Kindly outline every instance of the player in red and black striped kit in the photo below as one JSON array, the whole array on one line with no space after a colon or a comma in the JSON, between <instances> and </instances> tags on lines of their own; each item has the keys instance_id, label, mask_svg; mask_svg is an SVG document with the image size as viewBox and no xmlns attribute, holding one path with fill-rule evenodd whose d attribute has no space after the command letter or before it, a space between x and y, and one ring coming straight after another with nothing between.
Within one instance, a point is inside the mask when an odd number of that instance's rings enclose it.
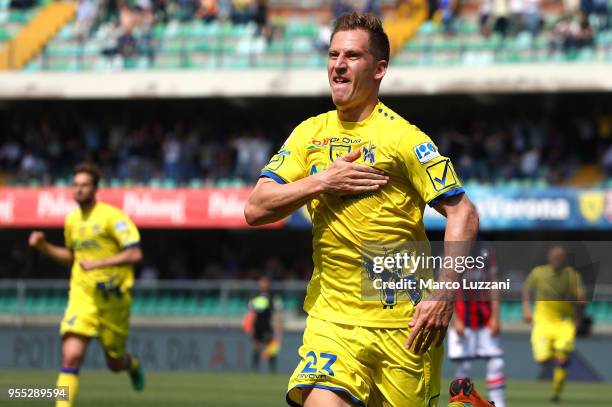
<instances>
[{"instance_id":1,"label":"player in red and black striped kit","mask_svg":"<svg viewBox=\"0 0 612 407\"><path fill-rule=\"evenodd\" d=\"M505 380L503 372L504 365L503 354L499 337L500 326L499 299L499 293L494 290L460 290L456 301L454 319L452 326L449 332L448 351L449 358L457 364L456 378L470 377L472 361L479 359L487 359L486 379L489 397L494 403L496 407L505 407ZM495 281L497 273L494 251L489 244L482 242L476 242L473 249L473 256L482 256L484 267L465 270L463 277L468 281Z\"/></svg>"}]
</instances>

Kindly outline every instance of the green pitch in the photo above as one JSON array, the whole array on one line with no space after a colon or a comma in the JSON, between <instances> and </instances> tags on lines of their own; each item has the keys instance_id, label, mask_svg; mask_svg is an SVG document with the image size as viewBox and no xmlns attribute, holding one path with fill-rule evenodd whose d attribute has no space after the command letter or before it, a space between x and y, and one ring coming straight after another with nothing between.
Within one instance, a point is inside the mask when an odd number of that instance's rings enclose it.
<instances>
[{"instance_id":1,"label":"green pitch","mask_svg":"<svg viewBox=\"0 0 612 407\"><path fill-rule=\"evenodd\" d=\"M284 400L287 378L286 374L271 375L239 374L225 373L221 374L207 373L148 373L147 378L147 387L143 393L132 392L127 374L114 374L104 371L84 371L81 375L81 386L76 407L151 407L155 406L172 407L196 406L201 407L266 407L285 406ZM0 372L0 388L4 394L0 395L0 406L14 407L21 406L43 407L52 406L52 402L31 401L29 402L7 401L6 392L9 386L44 387L54 385L56 371L4 370ZM603 406L612 406L612 387L611 383L597 384L569 382L561 406L566 407ZM550 386L548 383L539 383L520 381L510 381L507 386L508 397L507 406L512 407L537 407L557 405L548 402ZM444 393L438 406L445 407L448 399ZM477 387L481 392L484 387L482 381L477 381ZM446 392L449 380L443 382L443 393Z\"/></svg>"}]
</instances>

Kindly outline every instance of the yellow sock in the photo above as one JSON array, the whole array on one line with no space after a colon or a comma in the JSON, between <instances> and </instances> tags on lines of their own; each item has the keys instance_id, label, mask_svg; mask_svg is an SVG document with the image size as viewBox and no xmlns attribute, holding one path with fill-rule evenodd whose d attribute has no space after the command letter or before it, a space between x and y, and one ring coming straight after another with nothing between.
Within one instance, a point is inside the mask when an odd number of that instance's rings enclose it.
<instances>
[{"instance_id":1,"label":"yellow sock","mask_svg":"<svg viewBox=\"0 0 612 407\"><path fill-rule=\"evenodd\" d=\"M568 373L567 368L557 366L554 370L553 381L553 395L557 397L560 396L567 378Z\"/></svg>"},{"instance_id":2,"label":"yellow sock","mask_svg":"<svg viewBox=\"0 0 612 407\"><path fill-rule=\"evenodd\" d=\"M133 356L130 355L129 358L129 363L128 370L130 373L134 372L139 368L140 364L138 360L138 359Z\"/></svg>"},{"instance_id":3,"label":"yellow sock","mask_svg":"<svg viewBox=\"0 0 612 407\"><path fill-rule=\"evenodd\" d=\"M68 401L60 400L56 401L56 407L72 407L76 396L78 391L79 383L79 375L78 369L62 368L58 377L56 387L66 387L68 391Z\"/></svg>"}]
</instances>

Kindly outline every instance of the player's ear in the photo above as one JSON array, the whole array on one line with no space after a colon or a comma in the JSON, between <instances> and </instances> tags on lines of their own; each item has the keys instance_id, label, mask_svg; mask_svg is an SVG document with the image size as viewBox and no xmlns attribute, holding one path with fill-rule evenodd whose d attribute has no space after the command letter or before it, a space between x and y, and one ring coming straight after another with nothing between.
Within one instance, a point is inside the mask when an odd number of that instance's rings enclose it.
<instances>
[{"instance_id":1,"label":"player's ear","mask_svg":"<svg viewBox=\"0 0 612 407\"><path fill-rule=\"evenodd\" d=\"M388 64L388 61L384 60L378 60L376 63L374 75L374 79L377 80L381 80L385 76Z\"/></svg>"}]
</instances>

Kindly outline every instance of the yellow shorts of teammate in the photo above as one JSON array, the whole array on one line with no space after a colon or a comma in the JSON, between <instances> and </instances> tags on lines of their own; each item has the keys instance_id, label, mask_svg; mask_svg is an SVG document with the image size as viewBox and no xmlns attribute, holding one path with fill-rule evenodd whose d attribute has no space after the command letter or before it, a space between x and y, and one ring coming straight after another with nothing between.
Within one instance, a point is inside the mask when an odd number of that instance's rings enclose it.
<instances>
[{"instance_id":1,"label":"yellow shorts of teammate","mask_svg":"<svg viewBox=\"0 0 612 407\"><path fill-rule=\"evenodd\" d=\"M391 406L436 407L440 393L440 380L443 352L443 347L432 347L425 355L417 355L405 349L405 341L408 335L408 328L397 329L364 327L339 324L311 317L308 317L302 345L299 350L301 360L291 377L288 385L287 402L292 406L303 406L303 389L318 388L332 390L352 400L356 406Z\"/></svg>"},{"instance_id":2,"label":"yellow shorts of teammate","mask_svg":"<svg viewBox=\"0 0 612 407\"><path fill-rule=\"evenodd\" d=\"M98 337L105 350L106 354L113 358L121 358L125 353L126 345L129 329L129 321L130 315L131 299L127 298L121 301L116 301L111 307L100 307L89 301L81 301L71 298L66 309L63 319L60 326L60 333L62 337L68 333L73 333L89 337Z\"/></svg>"},{"instance_id":3,"label":"yellow shorts of teammate","mask_svg":"<svg viewBox=\"0 0 612 407\"><path fill-rule=\"evenodd\" d=\"M558 320L560 321L542 322L538 322L534 323L531 339L534 360L538 362L543 362L559 356L567 356L574 350L575 344L575 335L576 328L573 320Z\"/></svg>"}]
</instances>

